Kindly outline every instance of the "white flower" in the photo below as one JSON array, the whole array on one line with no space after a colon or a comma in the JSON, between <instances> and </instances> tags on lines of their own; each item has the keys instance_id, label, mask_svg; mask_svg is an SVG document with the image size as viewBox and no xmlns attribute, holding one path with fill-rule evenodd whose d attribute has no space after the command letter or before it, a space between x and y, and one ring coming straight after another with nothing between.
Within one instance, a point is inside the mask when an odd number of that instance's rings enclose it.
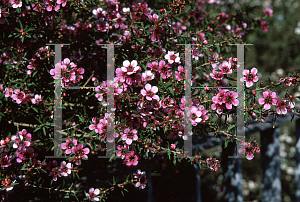
<instances>
[{"instance_id":1,"label":"white flower","mask_svg":"<svg viewBox=\"0 0 300 202\"><path fill-rule=\"evenodd\" d=\"M14 8L22 7L22 1L20 0L9 0L9 1L12 5L13 9Z\"/></svg>"},{"instance_id":2,"label":"white flower","mask_svg":"<svg viewBox=\"0 0 300 202\"><path fill-rule=\"evenodd\" d=\"M137 66L137 62L138 61L134 60L130 62L127 60L123 62L123 67L121 67L121 69L122 71L128 73L126 74L130 75L137 72L140 68L141 67Z\"/></svg>"},{"instance_id":3,"label":"white flower","mask_svg":"<svg viewBox=\"0 0 300 202\"><path fill-rule=\"evenodd\" d=\"M167 59L170 64L173 64L175 62L180 64L180 62L179 53L174 54L174 51L168 51L168 53L169 54L165 55L165 59Z\"/></svg>"}]
</instances>

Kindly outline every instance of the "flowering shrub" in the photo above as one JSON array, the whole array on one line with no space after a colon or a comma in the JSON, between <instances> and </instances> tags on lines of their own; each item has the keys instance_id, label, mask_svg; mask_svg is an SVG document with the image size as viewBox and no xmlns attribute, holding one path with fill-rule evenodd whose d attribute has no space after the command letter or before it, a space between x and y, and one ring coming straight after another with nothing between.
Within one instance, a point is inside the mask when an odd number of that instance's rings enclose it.
<instances>
[{"instance_id":1,"label":"flowering shrub","mask_svg":"<svg viewBox=\"0 0 300 202\"><path fill-rule=\"evenodd\" d=\"M195 5L185 5L184 1L176 0L168 3L168 8L161 8L159 4L152 3L153 9L146 2L88 1L12 1L2 0L3 5L0 15L0 29L3 34L1 42L1 83L1 121L28 122L35 125L34 129L29 128L1 134L1 172L2 190L10 190L16 185L30 189L46 189L59 192L58 198L74 196L77 200L86 200L103 201L109 198L109 192L119 189L122 193L126 186L131 184L140 189L145 189L147 181L145 171L139 170L123 182L116 182L114 178L110 188L90 187L87 193L80 195L79 190L74 184L84 160L88 160L92 155L105 155L107 142L115 142L116 155L111 157L110 162L120 157L124 165L130 167L139 166L149 155L158 161L165 155L174 162L182 160L175 158L183 155L190 162L216 171L220 164L216 158L201 159L201 154L187 155L177 144L188 136L183 132L186 125L184 112L187 108L187 117L193 126L192 133L197 134L208 132L224 133L227 137L226 141L241 141L235 134L235 124L222 121L222 116L235 115L235 107L239 105L238 92L231 90L214 88L210 86L228 87L229 81L236 77L236 71L239 66L237 58L221 56L227 43L241 43L243 35L252 28L262 28L266 33L268 26L266 21L244 18L243 14L218 12L218 6L223 7L222 1L197 1ZM267 86L258 83L257 69L244 70L242 81L246 83L246 123L252 120L261 121L270 113L284 114L294 112L293 98L281 99L269 89L284 82L288 86L299 84L300 76L295 73L287 78L282 78L278 84L273 82ZM64 126L61 143L58 148L66 159L49 160L46 156L53 155L53 150L56 146L53 141L53 94L54 90L53 79L62 79L62 99ZM191 78L193 86L204 85L191 100L192 105L188 107L185 95L185 77L187 73L183 65L185 49L178 44L192 44L192 65L201 65L192 71L192 77L199 76L204 79ZM114 58L116 69L113 81L106 81L106 71L107 54L100 46L112 42L117 45ZM111 118L106 110L109 85L114 86L114 96L115 130L113 140L106 138ZM242 142L243 148L238 151L246 154L248 159L252 159L255 152L259 152L259 146L254 142ZM71 43L61 47L63 61L54 65L54 57L57 52L52 46L45 46L46 43ZM93 93L82 90L68 90L67 87L84 86L94 86ZM264 10L265 15L272 16L272 10ZM65 179L75 180L66 186ZM255 94L263 91L263 97L259 98ZM53 189L59 186L59 182L63 182L61 187ZM271 105L278 107L272 110ZM164 162L160 164L165 169ZM252 89L255 82L256 88ZM93 108L86 106L98 106Z\"/></svg>"}]
</instances>

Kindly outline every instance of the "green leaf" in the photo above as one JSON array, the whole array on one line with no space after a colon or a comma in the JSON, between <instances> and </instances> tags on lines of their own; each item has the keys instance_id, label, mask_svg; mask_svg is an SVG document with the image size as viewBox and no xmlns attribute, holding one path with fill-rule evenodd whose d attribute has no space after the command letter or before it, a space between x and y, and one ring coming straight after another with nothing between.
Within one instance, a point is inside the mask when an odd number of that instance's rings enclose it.
<instances>
[{"instance_id":1,"label":"green leaf","mask_svg":"<svg viewBox=\"0 0 300 202\"><path fill-rule=\"evenodd\" d=\"M38 113L38 110L36 108L32 108L34 111Z\"/></svg>"},{"instance_id":2,"label":"green leaf","mask_svg":"<svg viewBox=\"0 0 300 202\"><path fill-rule=\"evenodd\" d=\"M35 132L39 130L40 130L41 126L39 126L32 132Z\"/></svg>"},{"instance_id":3,"label":"green leaf","mask_svg":"<svg viewBox=\"0 0 300 202\"><path fill-rule=\"evenodd\" d=\"M41 124L43 123L40 121L41 120L36 117L33 117Z\"/></svg>"},{"instance_id":4,"label":"green leaf","mask_svg":"<svg viewBox=\"0 0 300 202\"><path fill-rule=\"evenodd\" d=\"M224 148L226 148L228 144L228 140L226 139L224 144Z\"/></svg>"},{"instance_id":5,"label":"green leaf","mask_svg":"<svg viewBox=\"0 0 300 202\"><path fill-rule=\"evenodd\" d=\"M19 22L21 30L23 30L23 27L21 21L19 19Z\"/></svg>"},{"instance_id":6,"label":"green leaf","mask_svg":"<svg viewBox=\"0 0 300 202\"><path fill-rule=\"evenodd\" d=\"M230 130L236 126L234 125L232 125L228 127L227 130Z\"/></svg>"},{"instance_id":7,"label":"green leaf","mask_svg":"<svg viewBox=\"0 0 300 202\"><path fill-rule=\"evenodd\" d=\"M168 88L172 95L174 96L174 89L171 87Z\"/></svg>"},{"instance_id":8,"label":"green leaf","mask_svg":"<svg viewBox=\"0 0 300 202\"><path fill-rule=\"evenodd\" d=\"M43 128L43 132L46 137L46 132L45 127L41 127Z\"/></svg>"},{"instance_id":9,"label":"green leaf","mask_svg":"<svg viewBox=\"0 0 300 202\"><path fill-rule=\"evenodd\" d=\"M218 53L220 53L220 46L217 45L217 47L216 45Z\"/></svg>"}]
</instances>

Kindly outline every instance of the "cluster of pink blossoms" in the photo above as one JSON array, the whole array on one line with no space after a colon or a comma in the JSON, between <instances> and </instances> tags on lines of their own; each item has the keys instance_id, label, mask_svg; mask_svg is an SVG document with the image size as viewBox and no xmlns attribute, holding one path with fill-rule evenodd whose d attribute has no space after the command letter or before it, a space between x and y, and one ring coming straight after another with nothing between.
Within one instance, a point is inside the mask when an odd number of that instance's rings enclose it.
<instances>
[{"instance_id":1,"label":"cluster of pink blossoms","mask_svg":"<svg viewBox=\"0 0 300 202\"><path fill-rule=\"evenodd\" d=\"M46 9L49 12L53 10L53 7L56 12L60 9L60 6L65 7L67 2L67 0L44 0L44 4L42 4L38 3L37 5L33 4L32 5L33 10L38 11L42 12L43 14ZM9 2L13 8L21 8L22 6L22 0L9 0ZM31 7L27 8L30 9L30 8Z\"/></svg>"},{"instance_id":2,"label":"cluster of pink blossoms","mask_svg":"<svg viewBox=\"0 0 300 202\"><path fill-rule=\"evenodd\" d=\"M33 103L31 104L36 104L40 102L42 102L41 95L36 94L35 96L29 95L31 94L26 94L25 92L20 90L21 89L14 89L14 90L11 88L5 88L5 91L3 92L5 95L5 97L10 97L14 100L15 100L17 104L24 104L30 101ZM1 91L1 87L0 89Z\"/></svg>"},{"instance_id":3,"label":"cluster of pink blossoms","mask_svg":"<svg viewBox=\"0 0 300 202\"><path fill-rule=\"evenodd\" d=\"M53 162L53 166L55 166L48 175L53 177L53 181L57 181L57 177L67 176L70 175L73 168L71 163L67 163L64 161L61 162L60 166L57 166L57 161L54 160Z\"/></svg>"},{"instance_id":4,"label":"cluster of pink blossoms","mask_svg":"<svg viewBox=\"0 0 300 202\"><path fill-rule=\"evenodd\" d=\"M72 158L68 160L71 162L75 161L76 166L81 164L80 160L83 159L88 159L87 153L88 155L90 151L90 149L88 148L82 148L84 147L83 144L78 144L77 140L75 139L67 138L65 142L61 144L61 148L65 153L66 154L71 154Z\"/></svg>"},{"instance_id":5,"label":"cluster of pink blossoms","mask_svg":"<svg viewBox=\"0 0 300 202\"><path fill-rule=\"evenodd\" d=\"M263 107L264 110L270 110L272 104L278 108L276 110L277 114L286 114L287 112L291 113L293 112L292 108L294 108L294 104L291 102L286 101L288 100L279 100L276 95L276 92L273 92L268 89L267 91L263 92L263 97L258 99L258 103L261 105L265 105Z\"/></svg>"},{"instance_id":6,"label":"cluster of pink blossoms","mask_svg":"<svg viewBox=\"0 0 300 202\"><path fill-rule=\"evenodd\" d=\"M34 149L31 147L35 146L33 141L31 141L31 135L29 132L28 134L26 129L22 129L24 130L18 132L10 138L11 137L7 137L5 140L1 140L0 143L1 147L0 152L2 153L0 161L1 167L8 167L12 165L12 155L9 154L12 146L13 148L17 150L13 153L16 158L16 162L19 163L25 163L30 166L29 161L30 159L33 165L36 161L35 157L37 157L38 153L34 153Z\"/></svg>"},{"instance_id":7,"label":"cluster of pink blossoms","mask_svg":"<svg viewBox=\"0 0 300 202\"><path fill-rule=\"evenodd\" d=\"M291 85L293 86L295 82L296 84L298 82L296 78L292 77L287 77L289 78L280 78L280 82L285 83L287 87L288 86L292 86Z\"/></svg>"},{"instance_id":8,"label":"cluster of pink blossoms","mask_svg":"<svg viewBox=\"0 0 300 202\"><path fill-rule=\"evenodd\" d=\"M212 99L213 103L211 106L211 107L213 110L217 110L217 113L220 114L222 113L224 108L228 109L232 109L232 105L236 106L240 103L239 102L236 98L238 97L238 93L233 91L230 91L226 89L225 90L221 89L219 89L219 91Z\"/></svg>"},{"instance_id":9,"label":"cluster of pink blossoms","mask_svg":"<svg viewBox=\"0 0 300 202\"><path fill-rule=\"evenodd\" d=\"M50 74L54 76L52 77L55 79L59 79L61 76L62 81L62 86L64 87L68 87L72 84L71 83L75 84L79 82L83 78L82 74L84 74L84 69L82 68L77 68L77 65L76 65L67 58L65 58L62 62L61 60L61 64L57 63L55 66L55 68L50 70Z\"/></svg>"}]
</instances>

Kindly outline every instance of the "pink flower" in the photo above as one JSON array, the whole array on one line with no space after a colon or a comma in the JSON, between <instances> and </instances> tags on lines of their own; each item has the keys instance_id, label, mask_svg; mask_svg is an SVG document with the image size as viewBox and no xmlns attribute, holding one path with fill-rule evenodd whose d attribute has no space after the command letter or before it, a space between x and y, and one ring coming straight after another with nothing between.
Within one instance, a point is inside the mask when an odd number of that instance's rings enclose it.
<instances>
[{"instance_id":1,"label":"pink flower","mask_svg":"<svg viewBox=\"0 0 300 202\"><path fill-rule=\"evenodd\" d=\"M106 11L103 11L103 9L99 7L99 8L93 10L92 13L93 13L95 18L102 18L106 16Z\"/></svg>"},{"instance_id":2,"label":"pink flower","mask_svg":"<svg viewBox=\"0 0 300 202\"><path fill-rule=\"evenodd\" d=\"M99 189L90 188L89 191L89 193L85 193L86 197L90 198L89 199L89 200L94 201L99 201L99 198L96 196L100 194L100 193Z\"/></svg>"},{"instance_id":3,"label":"pink flower","mask_svg":"<svg viewBox=\"0 0 300 202\"><path fill-rule=\"evenodd\" d=\"M292 107L293 108L294 108L294 104L292 102L288 102L287 107L287 111L288 113L292 113L293 111Z\"/></svg>"},{"instance_id":4,"label":"pink flower","mask_svg":"<svg viewBox=\"0 0 300 202\"><path fill-rule=\"evenodd\" d=\"M223 99L224 101L223 97L224 99L226 92L229 90L225 90L220 88L219 91L219 93L217 95L213 96L212 101L217 104L221 105L224 103Z\"/></svg>"},{"instance_id":5,"label":"pink flower","mask_svg":"<svg viewBox=\"0 0 300 202\"><path fill-rule=\"evenodd\" d=\"M57 181L57 177L61 177L61 172L59 168L58 167L54 167L56 168L53 168L51 172L50 171L49 176L53 176L53 181Z\"/></svg>"},{"instance_id":6,"label":"pink flower","mask_svg":"<svg viewBox=\"0 0 300 202\"><path fill-rule=\"evenodd\" d=\"M169 54L165 55L165 59L168 60L169 63L172 64L175 62L180 64L180 60L179 53L176 53L175 55L174 51L168 51L168 53Z\"/></svg>"},{"instance_id":7,"label":"pink flower","mask_svg":"<svg viewBox=\"0 0 300 202\"><path fill-rule=\"evenodd\" d=\"M109 27L109 26L108 22L107 22L103 20L105 19L101 18L95 22L97 30L101 32L106 32Z\"/></svg>"},{"instance_id":8,"label":"pink flower","mask_svg":"<svg viewBox=\"0 0 300 202\"><path fill-rule=\"evenodd\" d=\"M269 27L270 26L268 26L266 21L261 21L260 26L261 24L261 28L262 28L264 32L267 32Z\"/></svg>"},{"instance_id":9,"label":"pink flower","mask_svg":"<svg viewBox=\"0 0 300 202\"><path fill-rule=\"evenodd\" d=\"M18 150L23 151L25 151L25 147L29 147L31 143L31 134L26 132L28 131L26 129L22 129L24 130L18 132L17 134L12 136L11 139L13 142L13 148L18 148Z\"/></svg>"},{"instance_id":10,"label":"pink flower","mask_svg":"<svg viewBox=\"0 0 300 202\"><path fill-rule=\"evenodd\" d=\"M158 63L154 61L155 62L149 63L146 65L154 71L158 71Z\"/></svg>"},{"instance_id":11,"label":"pink flower","mask_svg":"<svg viewBox=\"0 0 300 202\"><path fill-rule=\"evenodd\" d=\"M150 101L153 99L157 100L157 101L159 100L159 96L158 95L154 95L158 92L158 88L155 86L151 87L151 85L150 84L146 84L145 87L146 90L142 89L141 90L141 94L144 96L146 96L146 99Z\"/></svg>"},{"instance_id":12,"label":"pink flower","mask_svg":"<svg viewBox=\"0 0 300 202\"><path fill-rule=\"evenodd\" d=\"M58 4L62 4L62 7L65 7L67 2L66 0L57 0L56 4L57 3Z\"/></svg>"},{"instance_id":13,"label":"pink flower","mask_svg":"<svg viewBox=\"0 0 300 202\"><path fill-rule=\"evenodd\" d=\"M181 66L178 66L178 71L175 71L175 78L179 81L184 80L185 76L185 68L184 70L183 66L179 65Z\"/></svg>"},{"instance_id":14,"label":"pink flower","mask_svg":"<svg viewBox=\"0 0 300 202\"><path fill-rule=\"evenodd\" d=\"M239 102L236 98L238 97L238 93L231 91L227 91L225 94L224 98L223 96L223 101L225 104L227 109L232 109L232 105L236 106L240 103Z\"/></svg>"},{"instance_id":15,"label":"pink flower","mask_svg":"<svg viewBox=\"0 0 300 202\"><path fill-rule=\"evenodd\" d=\"M252 68L250 73L249 70L244 70L243 73L244 77L239 80L243 82L246 81L246 87L250 87L253 86L253 82L257 82L258 81L257 70L256 68Z\"/></svg>"},{"instance_id":16,"label":"pink flower","mask_svg":"<svg viewBox=\"0 0 300 202\"><path fill-rule=\"evenodd\" d=\"M69 154L72 153L72 146L73 148L72 144L72 142L74 146L77 146L77 140L75 139L72 140L71 138L67 138L66 141L66 143L62 143L61 146L62 149L65 150L65 154Z\"/></svg>"},{"instance_id":17,"label":"pink flower","mask_svg":"<svg viewBox=\"0 0 300 202\"><path fill-rule=\"evenodd\" d=\"M263 92L263 96L264 96L263 98L259 98L258 101L260 105L264 105L264 109L267 110L269 110L271 108L271 104L274 105L278 104L277 103L277 99L276 94L275 92L272 92L268 89L267 91Z\"/></svg>"},{"instance_id":18,"label":"pink flower","mask_svg":"<svg viewBox=\"0 0 300 202\"><path fill-rule=\"evenodd\" d=\"M146 173L144 170L142 173L140 169L139 169L136 171L138 172L133 174L135 179L136 177L138 181L135 185L137 186L135 187L140 187L140 185L143 190L146 186L146 184L148 180L146 178Z\"/></svg>"},{"instance_id":19,"label":"pink flower","mask_svg":"<svg viewBox=\"0 0 300 202\"><path fill-rule=\"evenodd\" d=\"M15 93L11 96L13 100L14 99L17 103L18 104L20 104L21 103L23 98L25 97L25 93L22 91L19 90L21 89L15 89L14 92Z\"/></svg>"},{"instance_id":20,"label":"pink flower","mask_svg":"<svg viewBox=\"0 0 300 202\"><path fill-rule=\"evenodd\" d=\"M134 151L130 151L129 153L125 155L125 158L124 163L128 166L134 165L135 167L138 163L138 161L139 157L137 155L136 156Z\"/></svg>"},{"instance_id":21,"label":"pink flower","mask_svg":"<svg viewBox=\"0 0 300 202\"><path fill-rule=\"evenodd\" d=\"M37 95L36 93L35 98L31 99L32 104L35 104L41 102L41 95Z\"/></svg>"},{"instance_id":22,"label":"pink flower","mask_svg":"<svg viewBox=\"0 0 300 202\"><path fill-rule=\"evenodd\" d=\"M33 159L34 158L38 155L37 153L33 153L34 151L35 150L31 147L26 148L28 149L23 150L19 151L21 150L16 151L14 154L15 155L17 159L15 160L19 163L23 163L21 162L29 161L29 159Z\"/></svg>"},{"instance_id":23,"label":"pink flower","mask_svg":"<svg viewBox=\"0 0 300 202\"><path fill-rule=\"evenodd\" d=\"M215 157L213 160L210 156L210 158L207 158L206 162L212 171L217 171L218 167L220 167L220 164L218 159L217 161Z\"/></svg>"},{"instance_id":24,"label":"pink flower","mask_svg":"<svg viewBox=\"0 0 300 202\"><path fill-rule=\"evenodd\" d=\"M9 167L11 165L11 161L13 157L11 156L9 156L5 153L3 153L2 152L0 161L1 167Z\"/></svg>"},{"instance_id":25,"label":"pink flower","mask_svg":"<svg viewBox=\"0 0 300 202\"><path fill-rule=\"evenodd\" d=\"M272 17L273 15L273 10L268 8L264 8L264 14L267 16Z\"/></svg>"},{"instance_id":26,"label":"pink flower","mask_svg":"<svg viewBox=\"0 0 300 202\"><path fill-rule=\"evenodd\" d=\"M59 169L61 173L62 176L68 176L68 174L71 174L72 164L70 163L66 164L66 162L64 161L61 162L61 167Z\"/></svg>"},{"instance_id":27,"label":"pink flower","mask_svg":"<svg viewBox=\"0 0 300 202\"><path fill-rule=\"evenodd\" d=\"M95 130L95 127L96 129L98 122L99 124L99 119L98 121L97 117L93 117L92 120L93 124L89 125L89 129L91 130Z\"/></svg>"},{"instance_id":28,"label":"pink flower","mask_svg":"<svg viewBox=\"0 0 300 202\"><path fill-rule=\"evenodd\" d=\"M22 7L22 1L20 0L9 0L9 1L12 5L13 9L14 8Z\"/></svg>"},{"instance_id":29,"label":"pink flower","mask_svg":"<svg viewBox=\"0 0 300 202\"><path fill-rule=\"evenodd\" d=\"M289 77L288 79L282 78L280 78L280 82L284 82L286 85L287 86L291 86L292 84L293 77Z\"/></svg>"},{"instance_id":30,"label":"pink flower","mask_svg":"<svg viewBox=\"0 0 300 202\"><path fill-rule=\"evenodd\" d=\"M150 70L146 70L143 74L142 72L142 81L145 82L149 81L154 79L154 75Z\"/></svg>"},{"instance_id":31,"label":"pink flower","mask_svg":"<svg viewBox=\"0 0 300 202\"><path fill-rule=\"evenodd\" d=\"M173 107L174 101L174 100L168 97L164 98L162 101L161 99L161 104L162 108Z\"/></svg>"},{"instance_id":32,"label":"pink flower","mask_svg":"<svg viewBox=\"0 0 300 202\"><path fill-rule=\"evenodd\" d=\"M134 140L138 140L138 136L136 135L137 131L136 129L132 129L130 130L129 128L125 128L127 129L124 129L124 133L121 137L123 141L126 141L126 144L131 145L132 141Z\"/></svg>"},{"instance_id":33,"label":"pink flower","mask_svg":"<svg viewBox=\"0 0 300 202\"><path fill-rule=\"evenodd\" d=\"M287 112L287 108L288 102L285 100L278 100L277 103L277 108L276 112L279 114L286 114Z\"/></svg>"},{"instance_id":34,"label":"pink flower","mask_svg":"<svg viewBox=\"0 0 300 202\"><path fill-rule=\"evenodd\" d=\"M119 145L118 144L117 149L116 156L121 157L121 159L124 159L126 155L125 150L129 150L129 145L123 145L125 146Z\"/></svg>"},{"instance_id":35,"label":"pink flower","mask_svg":"<svg viewBox=\"0 0 300 202\"><path fill-rule=\"evenodd\" d=\"M80 161L78 161L82 158L88 159L87 153L88 154L90 152L89 148L84 148L83 150L83 144L78 144L77 147L72 147L72 149L71 149L74 154L76 155L75 159L69 159L72 161L76 160L75 161L75 164L78 165L80 165Z\"/></svg>"},{"instance_id":36,"label":"pink flower","mask_svg":"<svg viewBox=\"0 0 300 202\"><path fill-rule=\"evenodd\" d=\"M130 75L137 72L140 68L141 67L137 66L137 62L138 61L134 60L130 62L127 60L126 59L123 63L123 67L121 67L121 69L122 71L128 73L126 74Z\"/></svg>"},{"instance_id":37,"label":"pink flower","mask_svg":"<svg viewBox=\"0 0 300 202\"><path fill-rule=\"evenodd\" d=\"M117 28L121 27L119 28L123 29L127 26L126 25L122 23L126 20L126 18L122 18L122 17L119 12L118 14L117 12L116 17L117 18L113 19L113 23L114 21L115 23L114 27Z\"/></svg>"},{"instance_id":38,"label":"pink flower","mask_svg":"<svg viewBox=\"0 0 300 202\"><path fill-rule=\"evenodd\" d=\"M171 76L172 74L172 70L171 72L169 64L166 64L165 61L161 60L159 63L159 66L158 71L161 75L162 78L165 79Z\"/></svg>"},{"instance_id":39,"label":"pink flower","mask_svg":"<svg viewBox=\"0 0 300 202\"><path fill-rule=\"evenodd\" d=\"M222 78L224 77L222 72L218 72L214 69L213 68L213 73L210 73L210 75L213 79L218 80L224 79Z\"/></svg>"},{"instance_id":40,"label":"pink flower","mask_svg":"<svg viewBox=\"0 0 300 202\"><path fill-rule=\"evenodd\" d=\"M176 148L176 145L175 144L171 144L171 148L174 149Z\"/></svg>"},{"instance_id":41,"label":"pink flower","mask_svg":"<svg viewBox=\"0 0 300 202\"><path fill-rule=\"evenodd\" d=\"M200 118L202 114L201 111L198 110L197 107L193 106L192 107L190 110L189 112L188 110L188 115L191 120L191 124L194 126L198 125L196 124L202 121L202 118Z\"/></svg>"},{"instance_id":42,"label":"pink flower","mask_svg":"<svg viewBox=\"0 0 300 202\"><path fill-rule=\"evenodd\" d=\"M219 114L222 114L224 108L225 108L223 104L214 103L211 105L211 109L213 110L217 110L218 115Z\"/></svg>"},{"instance_id":43,"label":"pink flower","mask_svg":"<svg viewBox=\"0 0 300 202\"><path fill-rule=\"evenodd\" d=\"M248 142L250 143L245 142L245 140L242 140L241 143L242 148L239 148L238 152L242 154L245 154L246 152L246 157L248 160L252 160L254 157L253 153L259 153L260 151L260 149L255 139L253 142Z\"/></svg>"},{"instance_id":44,"label":"pink flower","mask_svg":"<svg viewBox=\"0 0 300 202\"><path fill-rule=\"evenodd\" d=\"M224 62L220 65L219 66L220 71L221 69L222 74L232 74L231 64L226 61L222 61Z\"/></svg>"},{"instance_id":45,"label":"pink flower","mask_svg":"<svg viewBox=\"0 0 300 202\"><path fill-rule=\"evenodd\" d=\"M5 88L5 97L11 97L13 95L14 91L14 90L10 88L9 90L9 88Z\"/></svg>"}]
</instances>

